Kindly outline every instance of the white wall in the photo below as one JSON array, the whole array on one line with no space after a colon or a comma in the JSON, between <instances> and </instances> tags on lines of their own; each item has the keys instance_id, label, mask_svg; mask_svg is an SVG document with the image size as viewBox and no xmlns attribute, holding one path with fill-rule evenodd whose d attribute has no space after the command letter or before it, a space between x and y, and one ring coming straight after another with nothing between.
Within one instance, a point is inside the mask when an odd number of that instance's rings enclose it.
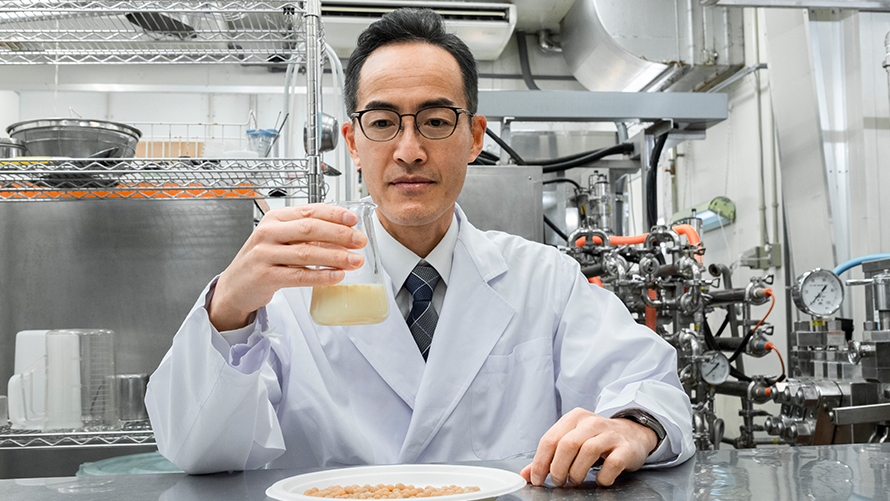
<instances>
[{"instance_id":1,"label":"white wall","mask_svg":"<svg viewBox=\"0 0 890 501\"><path fill-rule=\"evenodd\" d=\"M19 95L17 92L5 90L0 90L0 137L8 137L5 131L6 126L14 123L19 120Z\"/></svg>"}]
</instances>

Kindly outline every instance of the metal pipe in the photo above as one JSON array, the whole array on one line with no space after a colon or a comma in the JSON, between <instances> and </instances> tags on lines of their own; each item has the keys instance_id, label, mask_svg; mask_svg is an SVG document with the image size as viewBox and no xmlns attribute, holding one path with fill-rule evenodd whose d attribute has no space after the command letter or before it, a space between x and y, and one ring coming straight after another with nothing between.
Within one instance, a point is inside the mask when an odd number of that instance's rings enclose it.
<instances>
[{"instance_id":1,"label":"metal pipe","mask_svg":"<svg viewBox=\"0 0 890 501\"><path fill-rule=\"evenodd\" d=\"M605 265L601 263L586 267L580 269L582 273L586 278L591 278L600 276L604 274L607 270Z\"/></svg>"},{"instance_id":2,"label":"metal pipe","mask_svg":"<svg viewBox=\"0 0 890 501\"><path fill-rule=\"evenodd\" d=\"M711 264L709 267L709 271L712 276L721 276L723 280L724 289L732 289L732 284L731 271L725 264ZM732 337L740 337L738 329L738 321L734 303L726 306L727 315L729 316L729 324Z\"/></svg>"},{"instance_id":3,"label":"metal pipe","mask_svg":"<svg viewBox=\"0 0 890 501\"><path fill-rule=\"evenodd\" d=\"M308 131L306 149L306 156L309 169L308 203L322 202L322 170L319 152L320 146L320 137L319 130L320 126L321 104L319 98L321 94L321 77L319 73L320 59L319 32L320 24L321 4L320 0L307 0L307 11L304 17L307 41L306 50L307 112L307 125Z\"/></svg>"},{"instance_id":4,"label":"metal pipe","mask_svg":"<svg viewBox=\"0 0 890 501\"><path fill-rule=\"evenodd\" d=\"M573 245L580 237L585 237L585 245L589 245L591 246L596 245L593 240L594 236L600 237L603 246L608 247L611 245L609 237L604 231L585 227L580 227L570 233L568 239L569 245Z\"/></svg>"},{"instance_id":5,"label":"metal pipe","mask_svg":"<svg viewBox=\"0 0 890 501\"><path fill-rule=\"evenodd\" d=\"M727 381L714 387L716 393L733 396L736 396L744 398L748 398L748 389L752 382L743 382Z\"/></svg>"},{"instance_id":6,"label":"metal pipe","mask_svg":"<svg viewBox=\"0 0 890 501\"><path fill-rule=\"evenodd\" d=\"M701 344L693 331L684 328L680 336L680 340L681 346L688 346L689 352L691 353L693 360L698 359L702 354ZM690 376L693 381L698 381L699 377L699 362L690 364Z\"/></svg>"},{"instance_id":7,"label":"metal pipe","mask_svg":"<svg viewBox=\"0 0 890 501\"><path fill-rule=\"evenodd\" d=\"M546 53L562 53L562 48L560 43L553 40L550 30L545 29L537 31L539 49Z\"/></svg>"},{"instance_id":8,"label":"metal pipe","mask_svg":"<svg viewBox=\"0 0 890 501\"><path fill-rule=\"evenodd\" d=\"M667 227L657 227L648 233L644 242L646 247L654 247L654 243L658 237L666 237L672 241L672 243L679 243L680 239L679 234L673 230Z\"/></svg>"},{"instance_id":9,"label":"metal pipe","mask_svg":"<svg viewBox=\"0 0 890 501\"><path fill-rule=\"evenodd\" d=\"M759 157L759 178L760 184L758 192L761 230L760 233L760 245L763 249L769 241L768 236L767 216L766 209L765 176L764 171L765 164L764 159L763 128L762 98L760 72L755 72L755 78L757 109L758 131ZM760 63L759 42L759 27L757 14L755 11L754 23L755 57L757 62Z\"/></svg>"},{"instance_id":10,"label":"metal pipe","mask_svg":"<svg viewBox=\"0 0 890 501\"><path fill-rule=\"evenodd\" d=\"M724 351L729 351L733 352L740 346L742 342L742 338L734 337L736 338L724 338L720 337L715 339L716 344L719 350Z\"/></svg>"}]
</instances>

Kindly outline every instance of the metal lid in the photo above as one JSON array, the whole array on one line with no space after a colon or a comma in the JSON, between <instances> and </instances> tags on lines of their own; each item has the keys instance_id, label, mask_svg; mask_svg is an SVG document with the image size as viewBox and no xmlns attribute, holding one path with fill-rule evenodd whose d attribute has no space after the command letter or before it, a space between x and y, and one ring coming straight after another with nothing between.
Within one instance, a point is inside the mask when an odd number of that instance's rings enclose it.
<instances>
[{"instance_id":1,"label":"metal lid","mask_svg":"<svg viewBox=\"0 0 890 501\"><path fill-rule=\"evenodd\" d=\"M93 128L110 130L133 136L138 140L142 134L140 130L134 127L121 123L100 120L69 118L46 118L19 122L11 125L6 128L6 132L12 135L26 130L45 127Z\"/></svg>"},{"instance_id":2,"label":"metal lid","mask_svg":"<svg viewBox=\"0 0 890 501\"><path fill-rule=\"evenodd\" d=\"M11 138L0 138L0 147L9 147L25 149L25 146L22 140Z\"/></svg>"}]
</instances>

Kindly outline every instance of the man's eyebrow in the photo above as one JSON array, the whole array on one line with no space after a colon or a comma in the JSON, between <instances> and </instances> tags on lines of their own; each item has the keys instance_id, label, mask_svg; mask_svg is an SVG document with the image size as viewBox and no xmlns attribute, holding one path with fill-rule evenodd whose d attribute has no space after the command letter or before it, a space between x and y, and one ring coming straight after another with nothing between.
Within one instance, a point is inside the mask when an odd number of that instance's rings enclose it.
<instances>
[{"instance_id":1,"label":"man's eyebrow","mask_svg":"<svg viewBox=\"0 0 890 501\"><path fill-rule=\"evenodd\" d=\"M443 106L451 107L456 106L455 102L447 98L437 98L435 99L427 100L421 103L417 109L419 110L432 107ZM373 100L365 104L364 109L391 110L391 111L400 112L399 108L392 103L384 101Z\"/></svg>"},{"instance_id":2,"label":"man's eyebrow","mask_svg":"<svg viewBox=\"0 0 890 501\"><path fill-rule=\"evenodd\" d=\"M431 107L442 106L455 106L456 104L455 102L447 98L438 98L436 99L428 100L423 102L418 109L422 109Z\"/></svg>"},{"instance_id":3,"label":"man's eyebrow","mask_svg":"<svg viewBox=\"0 0 890 501\"><path fill-rule=\"evenodd\" d=\"M369 101L364 107L364 109L389 110L399 112L398 108L393 104L388 102L382 101Z\"/></svg>"}]
</instances>

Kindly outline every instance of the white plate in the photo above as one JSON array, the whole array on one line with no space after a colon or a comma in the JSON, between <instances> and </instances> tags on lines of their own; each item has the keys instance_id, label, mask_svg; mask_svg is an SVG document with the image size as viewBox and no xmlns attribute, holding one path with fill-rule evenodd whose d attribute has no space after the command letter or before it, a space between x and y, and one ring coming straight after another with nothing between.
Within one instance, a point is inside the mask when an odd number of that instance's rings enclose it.
<instances>
[{"instance_id":1,"label":"white plate","mask_svg":"<svg viewBox=\"0 0 890 501\"><path fill-rule=\"evenodd\" d=\"M526 481L518 474L502 469L471 466L451 465L418 464L414 465L388 465L356 467L322 471L300 475L278 481L266 490L266 496L283 501L317 501L325 499L302 494L307 490L313 487L321 489L335 485L393 484L402 483L406 485L412 484L420 488L427 486L439 487L453 485L464 487L474 486L479 487L480 491L461 494L433 497L434 501L471 501L489 499L516 491L526 485Z\"/></svg>"}]
</instances>

